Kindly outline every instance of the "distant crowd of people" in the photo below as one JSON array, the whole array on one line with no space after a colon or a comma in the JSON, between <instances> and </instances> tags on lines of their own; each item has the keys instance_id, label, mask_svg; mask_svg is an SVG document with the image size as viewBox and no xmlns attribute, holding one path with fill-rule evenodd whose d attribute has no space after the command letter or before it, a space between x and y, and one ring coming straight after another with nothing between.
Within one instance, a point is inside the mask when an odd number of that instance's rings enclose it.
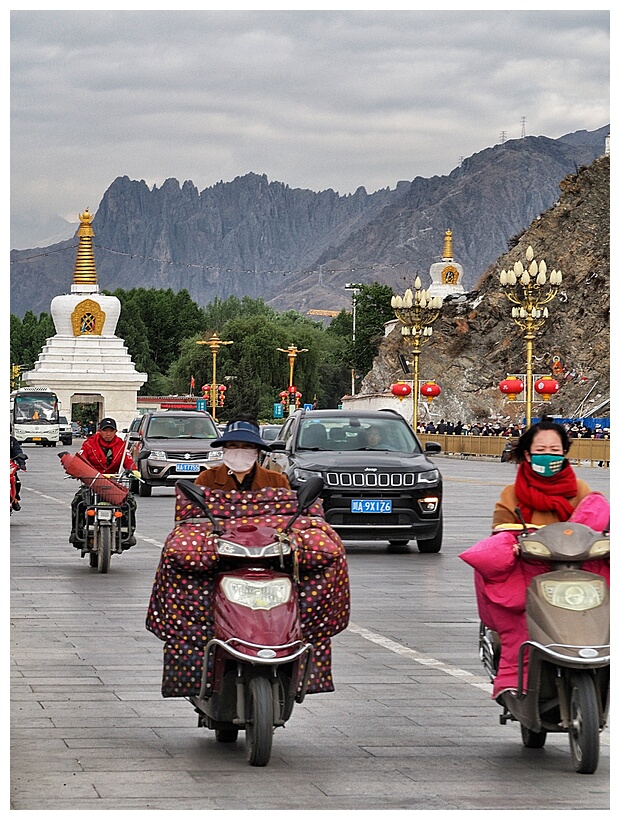
<instances>
[{"instance_id":1,"label":"distant crowd of people","mask_svg":"<svg viewBox=\"0 0 620 820\"><path fill-rule=\"evenodd\" d=\"M509 438L518 438L526 429L525 424L514 422L504 424L497 420L490 420L486 422L476 422L470 425L466 424L459 420L455 423L449 420L442 419L436 424L432 421L418 423L418 433L427 434L466 435L481 436L503 436ZM589 427L581 422L577 423L564 422L563 425L570 438L587 438L610 439L610 429L599 424Z\"/></svg>"}]
</instances>

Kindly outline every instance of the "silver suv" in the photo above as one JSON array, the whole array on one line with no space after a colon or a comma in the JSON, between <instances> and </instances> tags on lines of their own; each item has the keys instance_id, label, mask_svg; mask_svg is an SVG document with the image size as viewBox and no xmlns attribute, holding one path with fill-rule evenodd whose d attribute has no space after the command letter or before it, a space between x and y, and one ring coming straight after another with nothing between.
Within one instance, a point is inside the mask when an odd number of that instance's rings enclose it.
<instances>
[{"instance_id":1,"label":"silver suv","mask_svg":"<svg viewBox=\"0 0 620 820\"><path fill-rule=\"evenodd\" d=\"M190 410L151 411L135 419L130 428L130 433L138 433L138 440L131 443L131 450L134 461L143 449L150 451L149 457L140 461L141 482L135 481L132 490L145 498L151 495L153 486L173 486L179 478L196 478L199 473L208 467L217 466L222 462L222 449L209 447L211 442L220 436L211 416L207 412Z\"/></svg>"},{"instance_id":2,"label":"silver suv","mask_svg":"<svg viewBox=\"0 0 620 820\"><path fill-rule=\"evenodd\" d=\"M59 416L59 438L63 445L71 445L73 438L73 433L72 424L68 422L67 418L64 416Z\"/></svg>"}]
</instances>

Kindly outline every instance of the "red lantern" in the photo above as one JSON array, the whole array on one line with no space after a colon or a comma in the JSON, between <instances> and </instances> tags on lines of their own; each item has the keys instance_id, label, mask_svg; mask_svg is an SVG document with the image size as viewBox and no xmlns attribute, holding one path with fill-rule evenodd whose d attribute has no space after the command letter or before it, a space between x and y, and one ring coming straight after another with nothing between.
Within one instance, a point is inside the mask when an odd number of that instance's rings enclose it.
<instances>
[{"instance_id":1,"label":"red lantern","mask_svg":"<svg viewBox=\"0 0 620 820\"><path fill-rule=\"evenodd\" d=\"M517 395L523 391L524 385L521 379L513 376L509 376L499 384L499 391L507 395L509 400L513 401Z\"/></svg>"},{"instance_id":2,"label":"red lantern","mask_svg":"<svg viewBox=\"0 0 620 820\"><path fill-rule=\"evenodd\" d=\"M551 396L558 392L559 388L559 384L553 377L545 376L537 380L534 384L535 391L541 396L543 401L549 401Z\"/></svg>"},{"instance_id":3,"label":"red lantern","mask_svg":"<svg viewBox=\"0 0 620 820\"><path fill-rule=\"evenodd\" d=\"M434 398L440 395L441 391L440 386L433 381L428 381L421 385L420 390L421 395L427 398L428 403L431 404Z\"/></svg>"},{"instance_id":4,"label":"red lantern","mask_svg":"<svg viewBox=\"0 0 620 820\"><path fill-rule=\"evenodd\" d=\"M287 397L288 395L287 391L281 391L279 394L280 399L284 401Z\"/></svg>"},{"instance_id":5,"label":"red lantern","mask_svg":"<svg viewBox=\"0 0 620 820\"><path fill-rule=\"evenodd\" d=\"M225 398L225 393L227 389L228 388L224 385L220 385L218 386L219 396L219 406L222 407L224 406Z\"/></svg>"},{"instance_id":6,"label":"red lantern","mask_svg":"<svg viewBox=\"0 0 620 820\"><path fill-rule=\"evenodd\" d=\"M401 401L407 396L411 394L412 388L408 383L404 382L398 382L391 385L391 391L394 396L398 397L399 401Z\"/></svg>"},{"instance_id":7,"label":"red lantern","mask_svg":"<svg viewBox=\"0 0 620 820\"><path fill-rule=\"evenodd\" d=\"M201 391L202 391L206 398L209 394L211 386L210 384L206 384L201 387Z\"/></svg>"}]
</instances>

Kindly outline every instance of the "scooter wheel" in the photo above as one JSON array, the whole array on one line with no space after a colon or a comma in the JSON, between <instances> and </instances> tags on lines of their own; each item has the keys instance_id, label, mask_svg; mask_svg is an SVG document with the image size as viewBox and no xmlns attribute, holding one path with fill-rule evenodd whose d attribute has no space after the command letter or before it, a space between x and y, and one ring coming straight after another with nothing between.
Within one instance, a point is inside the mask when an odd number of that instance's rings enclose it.
<instances>
[{"instance_id":1,"label":"scooter wheel","mask_svg":"<svg viewBox=\"0 0 620 820\"><path fill-rule=\"evenodd\" d=\"M248 763L254 766L265 766L269 761L271 753L273 733L273 699L271 685L266 678L258 676L251 678L246 690L246 752Z\"/></svg>"},{"instance_id":2,"label":"scooter wheel","mask_svg":"<svg viewBox=\"0 0 620 820\"><path fill-rule=\"evenodd\" d=\"M523 745L527 748L542 748L545 744L547 737L547 733L544 729L539 732L532 731L522 724L521 725L521 733Z\"/></svg>"},{"instance_id":3,"label":"scooter wheel","mask_svg":"<svg viewBox=\"0 0 620 820\"><path fill-rule=\"evenodd\" d=\"M598 766L600 746L599 725L599 718L596 689L593 679L589 674L579 671L572 674L570 682L570 721L569 736L572 760L574 768L577 773L590 774L594 773Z\"/></svg>"}]
</instances>

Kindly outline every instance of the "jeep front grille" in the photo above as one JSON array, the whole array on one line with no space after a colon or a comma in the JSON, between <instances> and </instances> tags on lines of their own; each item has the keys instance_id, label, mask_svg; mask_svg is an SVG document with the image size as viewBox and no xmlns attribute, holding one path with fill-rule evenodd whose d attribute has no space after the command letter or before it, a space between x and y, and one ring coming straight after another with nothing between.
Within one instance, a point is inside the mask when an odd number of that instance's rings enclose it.
<instances>
[{"instance_id":1,"label":"jeep front grille","mask_svg":"<svg viewBox=\"0 0 620 820\"><path fill-rule=\"evenodd\" d=\"M411 472L400 473L348 472L328 472L326 475L326 482L328 486L333 487L349 488L366 487L386 488L395 487L410 487L415 485L416 481L416 474Z\"/></svg>"}]
</instances>

